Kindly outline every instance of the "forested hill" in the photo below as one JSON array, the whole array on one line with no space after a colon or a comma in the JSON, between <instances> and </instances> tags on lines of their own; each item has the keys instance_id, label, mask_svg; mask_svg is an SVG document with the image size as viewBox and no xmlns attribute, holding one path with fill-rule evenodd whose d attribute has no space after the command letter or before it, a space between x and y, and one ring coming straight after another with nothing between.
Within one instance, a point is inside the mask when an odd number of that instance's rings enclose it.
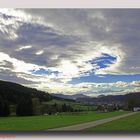
<instances>
[{"instance_id":1,"label":"forested hill","mask_svg":"<svg viewBox=\"0 0 140 140\"><path fill-rule=\"evenodd\" d=\"M7 101L11 104L17 104L19 100L23 97L27 98L29 97L33 98L35 97L40 99L40 101L48 101L54 98L56 98L52 96L48 93L41 91L40 91L36 89L30 88L20 85L19 84L5 81L1 81L0 79L0 98L2 98L2 99Z\"/></svg>"}]
</instances>

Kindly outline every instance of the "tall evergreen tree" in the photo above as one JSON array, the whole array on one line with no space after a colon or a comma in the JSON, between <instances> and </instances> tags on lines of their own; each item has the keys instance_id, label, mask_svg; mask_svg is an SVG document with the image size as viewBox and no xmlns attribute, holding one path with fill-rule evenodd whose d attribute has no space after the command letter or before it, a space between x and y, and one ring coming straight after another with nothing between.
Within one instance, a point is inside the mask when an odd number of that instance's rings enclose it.
<instances>
[{"instance_id":1,"label":"tall evergreen tree","mask_svg":"<svg viewBox=\"0 0 140 140\"><path fill-rule=\"evenodd\" d=\"M67 112L67 107L65 103L62 105L62 112Z\"/></svg>"},{"instance_id":2,"label":"tall evergreen tree","mask_svg":"<svg viewBox=\"0 0 140 140\"><path fill-rule=\"evenodd\" d=\"M41 113L41 105L39 99L40 98L32 98L33 112L34 115L40 115Z\"/></svg>"},{"instance_id":3,"label":"tall evergreen tree","mask_svg":"<svg viewBox=\"0 0 140 140\"><path fill-rule=\"evenodd\" d=\"M3 117L4 115L4 103L1 99L0 101L0 116Z\"/></svg>"},{"instance_id":4,"label":"tall evergreen tree","mask_svg":"<svg viewBox=\"0 0 140 140\"><path fill-rule=\"evenodd\" d=\"M9 116L10 113L9 108L8 102L6 101L0 96L0 116L3 117Z\"/></svg>"},{"instance_id":5,"label":"tall evergreen tree","mask_svg":"<svg viewBox=\"0 0 140 140\"><path fill-rule=\"evenodd\" d=\"M31 98L27 97L28 98L22 97L18 103L17 105L16 114L19 116L29 116L33 115L33 109L32 102Z\"/></svg>"}]
</instances>

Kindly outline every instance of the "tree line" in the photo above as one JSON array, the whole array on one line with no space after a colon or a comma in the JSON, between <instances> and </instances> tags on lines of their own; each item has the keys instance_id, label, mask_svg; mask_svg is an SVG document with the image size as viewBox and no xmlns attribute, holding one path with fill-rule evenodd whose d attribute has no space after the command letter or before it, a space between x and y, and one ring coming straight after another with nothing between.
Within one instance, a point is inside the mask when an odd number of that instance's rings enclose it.
<instances>
[{"instance_id":1,"label":"tree line","mask_svg":"<svg viewBox=\"0 0 140 140\"><path fill-rule=\"evenodd\" d=\"M20 99L16 105L9 105L7 101L3 100L2 96L1 98L0 96L0 116L3 117L9 116L12 112L16 112L14 113L18 116L27 116L38 115L47 114L49 115L54 114L60 112L68 112L79 111L74 109L73 110L72 106L65 104L66 103L60 104L55 103L53 104L44 104L41 102L40 102L39 98L23 97Z\"/></svg>"}]
</instances>

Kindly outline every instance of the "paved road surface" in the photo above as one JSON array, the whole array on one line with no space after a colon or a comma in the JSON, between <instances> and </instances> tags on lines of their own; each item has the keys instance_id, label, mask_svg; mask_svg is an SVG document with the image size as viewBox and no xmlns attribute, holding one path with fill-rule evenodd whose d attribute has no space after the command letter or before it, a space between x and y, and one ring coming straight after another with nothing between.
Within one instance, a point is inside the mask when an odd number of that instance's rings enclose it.
<instances>
[{"instance_id":1,"label":"paved road surface","mask_svg":"<svg viewBox=\"0 0 140 140\"><path fill-rule=\"evenodd\" d=\"M79 124L70 126L57 128L51 129L48 130L50 131L78 131L93 127L94 127L98 125L113 121L118 119L125 118L125 117L133 115L137 113L138 112L134 112L130 113L114 117L104 119L90 122Z\"/></svg>"}]
</instances>

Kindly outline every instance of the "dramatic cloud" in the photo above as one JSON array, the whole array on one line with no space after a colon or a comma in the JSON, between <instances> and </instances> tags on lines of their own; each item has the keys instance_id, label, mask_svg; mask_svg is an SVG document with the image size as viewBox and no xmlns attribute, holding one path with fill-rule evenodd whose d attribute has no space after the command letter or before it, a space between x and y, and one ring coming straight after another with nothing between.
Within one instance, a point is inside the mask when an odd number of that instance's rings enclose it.
<instances>
[{"instance_id":1,"label":"dramatic cloud","mask_svg":"<svg viewBox=\"0 0 140 140\"><path fill-rule=\"evenodd\" d=\"M0 9L0 79L17 82L28 86L51 92L70 94L82 93L90 95L93 94L115 94L124 93L132 91L138 91L140 86L138 78L140 78L140 58L139 54L140 38L140 9L108 9L104 10L96 9L21 9ZM98 83L99 79L104 82Z\"/></svg>"},{"instance_id":2,"label":"dramatic cloud","mask_svg":"<svg viewBox=\"0 0 140 140\"><path fill-rule=\"evenodd\" d=\"M140 81L133 81L131 85L133 86L140 87Z\"/></svg>"}]
</instances>

